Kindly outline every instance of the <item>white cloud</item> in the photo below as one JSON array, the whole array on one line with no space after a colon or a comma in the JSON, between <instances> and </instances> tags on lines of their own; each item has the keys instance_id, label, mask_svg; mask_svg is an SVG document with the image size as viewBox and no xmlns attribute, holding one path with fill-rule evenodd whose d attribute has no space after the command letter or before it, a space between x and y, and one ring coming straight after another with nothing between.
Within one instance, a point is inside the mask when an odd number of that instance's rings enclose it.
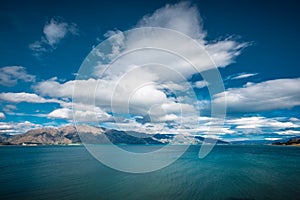
<instances>
[{"instance_id":1,"label":"white cloud","mask_svg":"<svg viewBox=\"0 0 300 200\"><path fill-rule=\"evenodd\" d=\"M207 81L203 80L202 81L198 81L194 83L195 87L200 89L208 86L209 84Z\"/></svg>"},{"instance_id":2,"label":"white cloud","mask_svg":"<svg viewBox=\"0 0 300 200\"><path fill-rule=\"evenodd\" d=\"M137 47L151 47L153 46L173 51L186 58L197 67L196 71L190 64L163 51L159 51L141 50L118 60L119 65L114 64L112 74L124 74L133 64L139 66L140 63L147 63L155 61L169 67L185 77L188 77L195 73L201 72L215 67L215 63L219 67L224 67L233 62L235 57L240 54L240 50L248 45L245 43L239 43L230 39L222 40L211 42L206 40L206 31L203 30L201 18L199 12L195 6L191 6L187 1L172 5L167 5L150 15L146 15L143 19L139 21L136 27L140 28L149 27L157 27L165 29L140 29L130 32L109 32L109 36L114 36L109 39L112 47L112 51L106 55L109 60L112 54L116 57L116 52L120 54L127 51L133 50ZM182 39L163 30L170 29L176 31L180 36L180 33L186 34L196 42L194 45L189 38ZM169 77L168 73L165 69L164 71L157 71L161 78ZM107 65L102 65L98 70L102 71ZM151 69L155 71L160 69ZM98 52L96 48L95 54ZM161 72L167 73L163 75Z\"/></svg>"},{"instance_id":3,"label":"white cloud","mask_svg":"<svg viewBox=\"0 0 300 200\"><path fill-rule=\"evenodd\" d=\"M2 112L0 112L0 120L5 119L5 114Z\"/></svg>"},{"instance_id":4,"label":"white cloud","mask_svg":"<svg viewBox=\"0 0 300 200\"><path fill-rule=\"evenodd\" d=\"M124 36L122 32L120 31L108 31L104 36L108 38L108 39L112 45L112 49L110 54L107 55L107 57L111 60L115 58L121 53L121 49L123 48L124 44ZM99 54L101 52L97 52L99 56ZM102 55L100 54L100 56L104 56Z\"/></svg>"},{"instance_id":5,"label":"white cloud","mask_svg":"<svg viewBox=\"0 0 300 200\"><path fill-rule=\"evenodd\" d=\"M88 105L78 104L72 104L67 97L60 100L55 98L45 98L34 93L27 93L23 92L17 93L13 93L7 92L9 93L0 93L0 100L8 102L19 103L23 102L30 103L59 103L62 108L53 111L47 115L45 114L35 114L17 113L10 111L16 109L16 106L8 105L4 108L7 110L7 114L11 115L22 116L29 116L44 117L61 119L72 120L73 118L72 106L76 105L77 111L73 114L78 118L82 120L87 121L95 116L100 118L100 117L107 121L110 116L104 112L99 110L99 108Z\"/></svg>"},{"instance_id":6,"label":"white cloud","mask_svg":"<svg viewBox=\"0 0 300 200\"><path fill-rule=\"evenodd\" d=\"M48 116L46 114L38 113L29 113L15 112L6 112L7 115L14 116L30 117L44 117Z\"/></svg>"},{"instance_id":7,"label":"white cloud","mask_svg":"<svg viewBox=\"0 0 300 200\"><path fill-rule=\"evenodd\" d=\"M231 88L221 94L214 95L214 101L216 104L221 103L225 101L227 102L227 109L231 111L238 112L254 112L270 110L289 108L295 107L300 105L300 78L293 79L281 79L271 80L259 83L255 83L247 84L241 88ZM223 98L225 93L226 99Z\"/></svg>"},{"instance_id":8,"label":"white cloud","mask_svg":"<svg viewBox=\"0 0 300 200\"><path fill-rule=\"evenodd\" d=\"M300 131L296 130L286 130L282 131L277 131L276 133L280 135L299 135L300 133Z\"/></svg>"},{"instance_id":9,"label":"white cloud","mask_svg":"<svg viewBox=\"0 0 300 200\"><path fill-rule=\"evenodd\" d=\"M192 75L215 67L214 63L204 50L208 51L211 55L218 67L224 67L232 62L246 44L230 40L210 42L206 40L206 32L203 28L200 15L196 7L186 3L180 3L173 5L168 5L156 11L152 15L147 15L137 23L137 28L148 27L157 27L166 28L181 32L192 38L192 40L183 35L179 41L163 29L149 29L145 32L141 29L131 32L109 31L105 36L110 38L106 41L107 52L95 48L91 54L95 59L87 59L87 64L91 66L89 74L78 73L80 80L61 83L54 79L47 80L36 84L33 88L37 94L54 98L74 98L74 115L78 120L83 121L98 119L109 121L112 117L109 113L113 113L117 116L118 124L124 128L149 132L164 131L160 128L165 126L168 131L175 131L184 122L188 127L182 128L181 132L188 132L197 125L199 103L193 89L193 84L187 81ZM62 103L60 108L48 114L48 118L60 118L70 120L72 111L70 106ZM166 51L161 51L146 49L135 51L125 56L119 56L140 46L157 46L161 49L170 49L188 59L197 66L197 70L188 62L180 57ZM150 123L145 118L143 123L128 119L136 117L150 117ZM107 71L108 64L101 61L105 60L111 61L118 57ZM208 82L197 82L196 87L204 87ZM208 132L208 125L204 125L203 131ZM224 129L224 132L229 132L229 129ZM89 107L82 109L83 105ZM175 127L171 130L168 126ZM203 49L198 47L202 45Z\"/></svg>"},{"instance_id":10,"label":"white cloud","mask_svg":"<svg viewBox=\"0 0 300 200\"><path fill-rule=\"evenodd\" d=\"M117 59L103 75L99 85L104 85L104 87L99 87L99 91L103 96L110 97L113 90L118 97L127 100L126 98L137 86L145 84L151 83L151 86L144 86L135 93L132 103L136 105L143 103L148 105L143 106L149 108L149 104L159 103L151 100L155 99L161 103L168 101L174 101L167 97L167 93L164 89L175 91L179 89L183 93L175 92L177 99L185 99L181 96L190 96L189 100L193 98L192 90L192 84L186 84L188 78L192 75L215 67L214 61L218 66L223 67L234 61L235 56L240 54L240 49L247 45L244 43L240 43L227 39L224 41L216 41L212 43L205 40L206 34L202 26L202 20L196 7L185 2L172 5L168 5L156 11L152 15L147 15L137 23L137 28L150 27L158 27L171 29L187 35L203 47L212 56L214 63L202 48L200 53L198 44L194 46L188 39L183 42L176 40L169 32L167 33L160 29L146 29L139 29L132 32L126 33L117 32L115 36L116 42L111 42L112 49L116 48L120 56L124 52L133 50L137 47L142 46L149 47L154 46L158 46L162 49L170 49L189 59L198 68L196 69L187 62L180 58L163 51L147 50L136 51L132 54ZM97 72L104 72L107 65L97 63ZM117 84L125 86L114 90L107 89ZM152 65L141 67L145 63L158 63L161 65ZM107 56L109 60L111 54L116 56L113 49ZM203 87L204 82L200 82L195 85ZM98 58L102 59L106 55L101 54ZM139 97L140 101L135 101L137 94ZM158 98L154 98L156 94L160 94ZM108 90L105 96L102 92ZM162 89L162 84L166 87ZM138 95L142 92L143 90L143 95ZM111 31L109 36L113 35ZM162 92L166 93L163 96Z\"/></svg>"},{"instance_id":11,"label":"white cloud","mask_svg":"<svg viewBox=\"0 0 300 200\"><path fill-rule=\"evenodd\" d=\"M43 96L58 97L64 97L71 98L73 93L75 83L77 82L81 87L82 84L82 91L87 91L87 92L91 91L92 88L95 87L96 81L97 80L91 79L84 81L69 81L62 84L58 82L55 78L53 78L48 80L40 82L33 86L33 88L35 92ZM82 94L85 95L85 94L86 93Z\"/></svg>"},{"instance_id":12,"label":"white cloud","mask_svg":"<svg viewBox=\"0 0 300 200\"><path fill-rule=\"evenodd\" d=\"M24 133L32 129L43 127L39 124L32 123L28 121L24 121L22 122L0 122L0 135L1 133L12 134L19 134Z\"/></svg>"},{"instance_id":13,"label":"white cloud","mask_svg":"<svg viewBox=\"0 0 300 200\"><path fill-rule=\"evenodd\" d=\"M5 67L0 68L0 85L7 86L12 87L10 86L15 86L19 81L30 82L34 82L36 77L27 73L25 67L19 66L7 66Z\"/></svg>"},{"instance_id":14,"label":"white cloud","mask_svg":"<svg viewBox=\"0 0 300 200\"><path fill-rule=\"evenodd\" d=\"M155 85L146 85L135 90L135 83L140 78L136 78L131 85L126 80L126 87L120 87L114 88L115 86L112 81L90 79L86 80L69 81L64 83L60 83L54 80L50 80L39 83L33 87L37 93L46 96L64 98L74 98L76 103L85 104L93 106L94 99L97 106L102 108L107 111L111 111L111 102L115 111L121 112L124 111L126 112L128 108L124 107L124 105L128 105L132 113L146 115L150 109L153 116L161 115L158 113L180 114L181 111L188 112L194 112L193 106L185 103L175 103L172 99L168 99L166 95L155 87ZM75 83L78 91L73 94L73 91ZM76 109L79 104L76 104L75 107ZM141 80L145 77L140 76ZM113 94L112 91L116 91Z\"/></svg>"},{"instance_id":15,"label":"white cloud","mask_svg":"<svg viewBox=\"0 0 300 200\"><path fill-rule=\"evenodd\" d=\"M30 49L38 54L39 53L46 52L55 48L56 48L57 44L64 38L69 34L74 35L78 35L78 29L76 24L74 23L67 23L61 20L56 19L52 18L50 21L46 22L45 27L44 25L43 31L44 35L42 36L40 40L36 41L29 45Z\"/></svg>"},{"instance_id":16,"label":"white cloud","mask_svg":"<svg viewBox=\"0 0 300 200\"><path fill-rule=\"evenodd\" d=\"M17 109L18 108L14 105L5 105L3 109L4 112L10 112Z\"/></svg>"},{"instance_id":17,"label":"white cloud","mask_svg":"<svg viewBox=\"0 0 300 200\"><path fill-rule=\"evenodd\" d=\"M106 42L108 48L104 52L94 49L92 53L93 58L85 60L89 66L95 67L95 71L90 70L88 74L79 73L80 80L61 83L53 79L38 83L33 88L35 92L42 96L49 96L55 98L72 98L74 85L76 90L74 94L75 108L79 104L95 106L100 108L105 113L113 113L117 115L129 114L135 116L144 116L150 114L154 120L146 129L157 124L164 124L163 120L179 122L183 118L190 117L191 121L197 120L199 105L191 83L187 81L192 75L214 68L216 63L218 67L224 67L233 62L235 57L240 54L240 50L247 45L229 39L211 42L206 40L206 32L203 28L200 15L196 7L186 3L179 3L174 5L168 5L143 18L138 22L136 27L159 27L163 29L136 29L132 32L109 31L105 36L110 37ZM61 110L53 111L49 116L56 117L69 118L69 107L62 105ZM119 56L140 46L145 47L156 46L163 50L143 49L120 57ZM164 28L172 29L181 36L180 40L168 32ZM102 60L111 61L117 57L118 59L110 66L109 70L104 70L109 66ZM181 55L182 58L163 49L168 49ZM183 36L177 32L185 34L191 38ZM190 63L181 58L189 59ZM83 117L89 113L82 113ZM206 54L211 54L211 58ZM83 111L81 108L76 110Z\"/></svg>"},{"instance_id":18,"label":"white cloud","mask_svg":"<svg viewBox=\"0 0 300 200\"><path fill-rule=\"evenodd\" d=\"M223 127L217 126L206 124L205 125L201 125L194 129L178 129L179 132L183 131L187 132L191 134L198 135L218 135L233 134L236 132L228 127Z\"/></svg>"},{"instance_id":19,"label":"white cloud","mask_svg":"<svg viewBox=\"0 0 300 200\"><path fill-rule=\"evenodd\" d=\"M272 141L274 141L282 139L283 138L277 138L279 137L275 138L265 138L265 140Z\"/></svg>"},{"instance_id":20,"label":"white cloud","mask_svg":"<svg viewBox=\"0 0 300 200\"><path fill-rule=\"evenodd\" d=\"M168 4L164 7L157 10L151 15L146 15L138 22L137 27L162 27L170 29L177 30L191 37L200 41L204 42L204 38L206 37L206 32L203 28L203 24L202 19L196 6L192 6L187 2L183 2L176 4L172 5Z\"/></svg>"},{"instance_id":21,"label":"white cloud","mask_svg":"<svg viewBox=\"0 0 300 200\"><path fill-rule=\"evenodd\" d=\"M51 102L60 103L60 101L56 99L46 99L33 93L24 93L26 92L14 93L9 92L7 93L0 93L0 99L4 101L18 103L22 102L33 103L49 103Z\"/></svg>"},{"instance_id":22,"label":"white cloud","mask_svg":"<svg viewBox=\"0 0 300 200\"><path fill-rule=\"evenodd\" d=\"M165 115L161 117L158 118L158 121L166 122L167 121L174 121L178 119L178 116L174 114L168 114L166 115Z\"/></svg>"},{"instance_id":23,"label":"white cloud","mask_svg":"<svg viewBox=\"0 0 300 200\"><path fill-rule=\"evenodd\" d=\"M300 127L300 125L293 122L294 121L281 120L281 121L277 118L268 118L260 116L258 117L244 117L226 120L226 125L232 128L230 129L236 132L234 133L241 134L264 134L268 135L273 134L288 134L292 135L297 133L291 130Z\"/></svg>"},{"instance_id":24,"label":"white cloud","mask_svg":"<svg viewBox=\"0 0 300 200\"><path fill-rule=\"evenodd\" d=\"M251 77L257 75L257 73L242 73L244 74L240 74L231 78L232 79L241 79Z\"/></svg>"},{"instance_id":25,"label":"white cloud","mask_svg":"<svg viewBox=\"0 0 300 200\"><path fill-rule=\"evenodd\" d=\"M72 117L72 111L70 109L66 108L59 108L61 109L57 109L48 114L48 117L51 118L66 119L71 119Z\"/></svg>"},{"instance_id":26,"label":"white cloud","mask_svg":"<svg viewBox=\"0 0 300 200\"><path fill-rule=\"evenodd\" d=\"M288 120L295 122L300 122L300 119L293 117L292 117Z\"/></svg>"},{"instance_id":27,"label":"white cloud","mask_svg":"<svg viewBox=\"0 0 300 200\"><path fill-rule=\"evenodd\" d=\"M47 41L47 43L51 46L53 46L59 43L61 39L63 39L67 34L68 33L72 33L70 34L77 35L78 33L78 31L76 27L76 24L72 23L73 24L69 24L65 22L59 22L59 21L52 18L44 27L43 32Z\"/></svg>"},{"instance_id":28,"label":"white cloud","mask_svg":"<svg viewBox=\"0 0 300 200\"><path fill-rule=\"evenodd\" d=\"M48 114L47 118L62 119L72 121L74 116L76 120L77 120L81 122L101 122L110 121L113 119L112 116L103 111L98 107L94 107L89 105L80 104L74 104L76 105L69 103L65 104L60 104L64 107L55 110ZM76 107L73 109L70 106Z\"/></svg>"},{"instance_id":29,"label":"white cloud","mask_svg":"<svg viewBox=\"0 0 300 200\"><path fill-rule=\"evenodd\" d=\"M233 62L234 62L234 58L239 55L240 55L242 49L247 47L250 44L246 43L239 43L235 41L227 39L228 40L222 41L218 41L214 43L205 45L205 48L207 52L215 64L219 67L225 67Z\"/></svg>"},{"instance_id":30,"label":"white cloud","mask_svg":"<svg viewBox=\"0 0 300 200\"><path fill-rule=\"evenodd\" d=\"M38 55L38 53L47 52L48 50L47 46L45 46L46 41L44 40L46 39L41 39L41 41L36 41L30 44L29 45L29 49L30 49L35 52L36 52L36 55Z\"/></svg>"}]
</instances>

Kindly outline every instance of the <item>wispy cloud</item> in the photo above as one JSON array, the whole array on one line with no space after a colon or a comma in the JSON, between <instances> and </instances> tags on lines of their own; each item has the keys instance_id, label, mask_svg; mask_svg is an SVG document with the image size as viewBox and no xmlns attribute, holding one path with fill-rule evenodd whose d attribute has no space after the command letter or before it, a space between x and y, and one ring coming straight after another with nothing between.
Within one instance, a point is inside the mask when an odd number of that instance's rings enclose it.
<instances>
[{"instance_id":1,"label":"wispy cloud","mask_svg":"<svg viewBox=\"0 0 300 200\"><path fill-rule=\"evenodd\" d=\"M285 130L283 131L277 131L276 133L280 135L300 135L300 131L298 130Z\"/></svg>"},{"instance_id":2,"label":"wispy cloud","mask_svg":"<svg viewBox=\"0 0 300 200\"><path fill-rule=\"evenodd\" d=\"M7 104L9 105L5 105L3 109L4 112L12 112L13 110L17 110L17 107L15 105L11 105Z\"/></svg>"},{"instance_id":3,"label":"wispy cloud","mask_svg":"<svg viewBox=\"0 0 300 200\"><path fill-rule=\"evenodd\" d=\"M59 103L62 102L56 99L47 99L38 95L33 93L28 93L24 92L16 93L8 92L6 93L0 93L0 100L8 102L21 103L19 102L36 103Z\"/></svg>"},{"instance_id":4,"label":"wispy cloud","mask_svg":"<svg viewBox=\"0 0 300 200\"><path fill-rule=\"evenodd\" d=\"M46 23L43 29L43 35L40 40L38 40L30 44L29 47L32 51L34 51L35 55L38 55L44 52L50 51L56 48L60 41L64 38L69 34L74 35L78 35L79 31L76 24L74 23L69 23L65 22L62 20L52 18L50 21L46 22Z\"/></svg>"},{"instance_id":5,"label":"wispy cloud","mask_svg":"<svg viewBox=\"0 0 300 200\"><path fill-rule=\"evenodd\" d=\"M11 87L16 85L19 81L28 82L34 82L35 80L35 76L27 73L25 67L19 66L5 66L7 67L0 68L0 85L5 86Z\"/></svg>"},{"instance_id":6,"label":"wispy cloud","mask_svg":"<svg viewBox=\"0 0 300 200\"><path fill-rule=\"evenodd\" d=\"M227 120L226 123L230 124L232 127L234 124L235 128L235 129L244 130L246 129L254 131L255 130L264 128L270 130L279 130L291 128L299 128L300 126L300 125L289 121L280 121L276 119L270 118L268 118L260 116L261 117L244 117L232 119Z\"/></svg>"},{"instance_id":7,"label":"wispy cloud","mask_svg":"<svg viewBox=\"0 0 300 200\"><path fill-rule=\"evenodd\" d=\"M241 79L250 77L255 76L259 73L243 73L238 75L237 75L231 78L232 79Z\"/></svg>"},{"instance_id":8,"label":"wispy cloud","mask_svg":"<svg viewBox=\"0 0 300 200\"><path fill-rule=\"evenodd\" d=\"M256 112L270 110L282 109L287 108L291 108L300 105L300 87L299 89L300 82L300 78L296 78L294 79L280 79L270 80L258 83L247 83L244 87L238 88L230 88L222 94L218 94L214 96L214 101L216 104L221 103L226 100L227 104L227 108L229 111L240 112ZM224 100L224 93L226 97Z\"/></svg>"},{"instance_id":9,"label":"wispy cloud","mask_svg":"<svg viewBox=\"0 0 300 200\"><path fill-rule=\"evenodd\" d=\"M269 138L265 138L265 140L270 141L274 141L282 139L283 138L277 138L279 137L272 138L274 137L271 138L267 137Z\"/></svg>"}]
</instances>

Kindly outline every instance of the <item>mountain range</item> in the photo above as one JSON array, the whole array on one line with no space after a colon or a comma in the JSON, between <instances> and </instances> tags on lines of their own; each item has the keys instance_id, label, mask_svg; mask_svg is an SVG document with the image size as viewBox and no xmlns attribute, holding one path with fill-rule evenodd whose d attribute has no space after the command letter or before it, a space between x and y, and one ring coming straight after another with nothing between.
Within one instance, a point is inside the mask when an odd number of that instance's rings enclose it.
<instances>
[{"instance_id":1,"label":"mountain range","mask_svg":"<svg viewBox=\"0 0 300 200\"><path fill-rule=\"evenodd\" d=\"M92 144L107 144L111 143L116 144L201 144L205 138L200 136L183 135L167 134L153 134L153 135L131 131L123 131L111 129L107 129L102 127L98 127L87 125L79 125L77 126L67 126L56 128L42 128L30 130L23 134L13 135L6 135L4 134L0 135L0 144L3 145L66 145L79 144L82 142ZM229 144L228 142L220 140L216 140L218 144Z\"/></svg>"},{"instance_id":2,"label":"mountain range","mask_svg":"<svg viewBox=\"0 0 300 200\"><path fill-rule=\"evenodd\" d=\"M55 128L42 128L30 130L23 134L14 135L0 134L0 145L71 145L84 143L93 144L168 144L190 144L194 145L198 144L202 144L205 138L201 136L166 134L148 134L131 131L123 131L87 125L72 126L71 125ZM288 139L275 141L261 140L250 140L229 142L221 140L216 140L217 144L253 145L289 145L300 146L300 137L293 137ZM209 143L216 141L212 139L205 142Z\"/></svg>"}]
</instances>

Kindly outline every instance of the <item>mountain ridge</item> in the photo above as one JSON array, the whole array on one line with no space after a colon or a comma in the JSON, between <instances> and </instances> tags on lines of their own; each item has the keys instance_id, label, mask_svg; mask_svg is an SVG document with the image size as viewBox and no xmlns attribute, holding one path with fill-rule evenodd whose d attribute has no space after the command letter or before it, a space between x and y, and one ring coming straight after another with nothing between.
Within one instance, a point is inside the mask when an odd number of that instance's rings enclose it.
<instances>
[{"instance_id":1,"label":"mountain ridge","mask_svg":"<svg viewBox=\"0 0 300 200\"><path fill-rule=\"evenodd\" d=\"M180 136L173 134L147 134L138 132L130 131L127 132L113 129L107 129L102 127L98 127L87 125L81 125L75 126L69 125L65 126L56 128L42 128L30 130L25 133L16 135L0 135L0 145L68 145L79 144L83 141L84 143L97 144L165 144L201 144L205 138L200 136L180 135ZM229 144L228 142L220 140L216 140L217 144Z\"/></svg>"},{"instance_id":2,"label":"mountain ridge","mask_svg":"<svg viewBox=\"0 0 300 200\"><path fill-rule=\"evenodd\" d=\"M272 145L276 145L287 146L300 146L300 137L295 137L291 138L285 141L280 141L272 143Z\"/></svg>"}]
</instances>

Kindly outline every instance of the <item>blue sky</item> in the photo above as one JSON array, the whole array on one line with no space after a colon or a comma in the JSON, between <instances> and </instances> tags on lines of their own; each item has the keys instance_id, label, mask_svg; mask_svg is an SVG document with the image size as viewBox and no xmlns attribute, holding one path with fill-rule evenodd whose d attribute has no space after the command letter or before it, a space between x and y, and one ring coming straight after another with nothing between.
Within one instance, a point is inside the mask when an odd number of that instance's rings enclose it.
<instances>
[{"instance_id":1,"label":"blue sky","mask_svg":"<svg viewBox=\"0 0 300 200\"><path fill-rule=\"evenodd\" d=\"M200 110L201 114L198 119L200 126L196 128L184 123L184 131L207 136L210 109L209 104L212 99L217 104L225 101L224 94L226 94L227 114L223 132L211 136L227 140L262 139L274 140L300 134L300 71L298 58L299 46L298 36L300 35L298 5L293 1L202 1L180 2L176 1L152 1L146 2L134 1L130 2L114 1L102 3L95 1L30 1L23 2L13 1L2 1L0 8L0 20L1 24L0 41L1 46L0 59L0 132L13 134L21 133L29 129L44 126L57 126L72 123L73 118L71 112L72 92L75 76L84 60L93 48L112 35L119 36L121 32L138 27L155 26L174 29L183 33L205 45L210 54L217 53L214 58L223 79L225 89L224 93L209 97L206 82L197 74L188 77L188 81L192 86L198 97L197 104L202 106ZM99 99L99 105L96 110L101 126L116 127L110 118L117 115L119 127L140 131L161 132L159 127L165 126L164 132L173 131L171 127L182 130L175 123L180 114L175 109L178 105L158 83L145 88L145 108L133 106L133 111L129 117L121 111L114 111L105 107L105 99ZM160 105L168 108L164 116L156 111L154 115L156 119L150 122L143 110L153 102L157 103L162 94L167 101ZM80 119L85 122L93 116L91 105L81 105L79 110ZM188 110L188 105L196 106L191 100L184 99L182 105ZM181 97L189 96L182 91L177 95ZM147 97L148 91L153 98L157 95L153 101ZM173 81L172 86L184 85ZM182 123L189 120L188 116Z\"/></svg>"}]
</instances>

